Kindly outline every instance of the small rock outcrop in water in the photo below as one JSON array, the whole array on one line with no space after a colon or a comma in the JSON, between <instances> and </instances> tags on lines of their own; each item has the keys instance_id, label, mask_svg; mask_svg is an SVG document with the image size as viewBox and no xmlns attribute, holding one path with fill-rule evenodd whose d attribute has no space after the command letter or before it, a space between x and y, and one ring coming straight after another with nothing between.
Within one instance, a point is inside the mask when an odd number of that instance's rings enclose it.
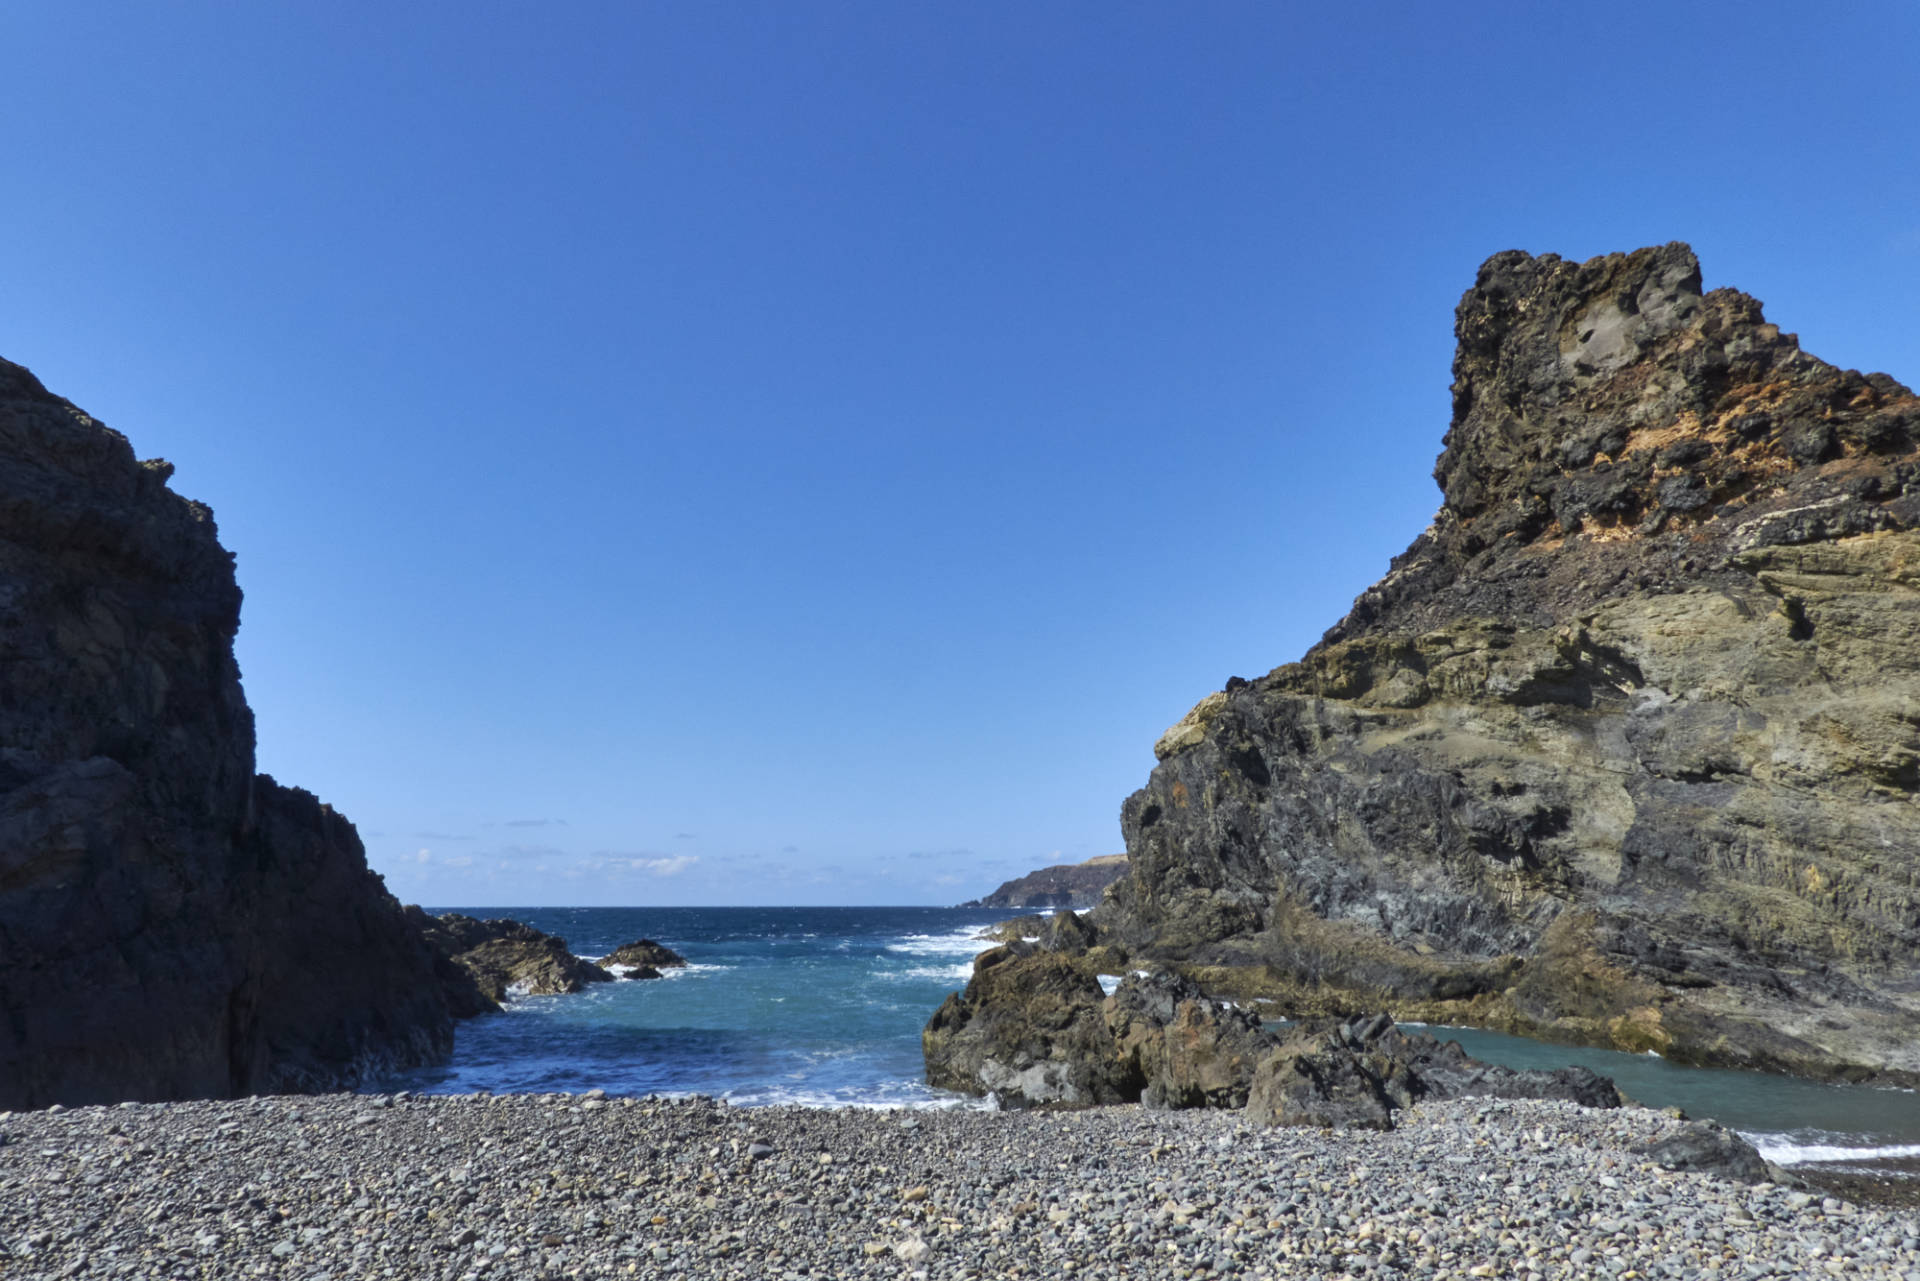
<instances>
[{"instance_id":1,"label":"small rock outcrop in water","mask_svg":"<svg viewBox=\"0 0 1920 1281\"><path fill-rule=\"evenodd\" d=\"M1089 909L1099 902L1106 888L1127 872L1126 854L1096 856L1081 863L1050 866L1006 882L986 897L958 905L963 908L1003 909L1012 910L1053 908Z\"/></svg>"},{"instance_id":2,"label":"small rock outcrop in water","mask_svg":"<svg viewBox=\"0 0 1920 1281\"><path fill-rule=\"evenodd\" d=\"M600 959L599 965L610 969L615 966L632 967L628 972L621 973L620 977L629 979L658 978L660 969L684 967L687 963L684 957L656 941L644 938L620 947Z\"/></svg>"},{"instance_id":3,"label":"small rock outcrop in water","mask_svg":"<svg viewBox=\"0 0 1920 1281\"><path fill-rule=\"evenodd\" d=\"M1391 1129L1393 1112L1425 1099L1476 1097L1557 1099L1606 1108L1621 1104L1612 1083L1584 1069L1516 1071L1471 1060L1458 1045L1401 1029L1384 1015L1343 1024L1321 1023L1282 1029L1264 1027L1253 1015L1207 998L1194 983L1171 974L1129 975L1109 997L1076 957L1019 941L981 954L966 992L949 997L922 1032L929 1085L980 1095L992 1092L1010 1106L1068 1108L1137 1101L1159 1108L1245 1107L1250 1118L1269 1124Z\"/></svg>"},{"instance_id":4,"label":"small rock outcrop in water","mask_svg":"<svg viewBox=\"0 0 1920 1281\"><path fill-rule=\"evenodd\" d=\"M441 1058L451 1046L451 1020L434 981L431 955L368 865L352 824L309 794L255 773L254 729L231 651L242 597L208 509L169 490L170 463L137 460L126 439L46 390L26 369L0 359L0 772L0 1108L258 1094L350 1085L371 1072Z\"/></svg>"},{"instance_id":5,"label":"small rock outcrop in water","mask_svg":"<svg viewBox=\"0 0 1920 1281\"><path fill-rule=\"evenodd\" d=\"M1457 309L1452 421L1435 474L1445 497L1433 524L1302 660L1207 696L1157 743L1158 768L1121 811L1131 868L1093 915L1105 934L1131 954L1178 966L1217 993L1267 997L1294 1014L1350 1015L1370 1010L1713 1064L1901 1084L1920 1075L1920 494L1920 399L1890 376L1839 369L1807 355L1737 291L1704 292L1693 252L1678 244L1575 263L1512 252L1490 258Z\"/></svg>"},{"instance_id":6,"label":"small rock outcrop in water","mask_svg":"<svg viewBox=\"0 0 1920 1281\"><path fill-rule=\"evenodd\" d=\"M564 938L550 935L517 921L504 918L482 920L454 912L432 917L412 907L424 938L439 956L465 973L492 1008L514 996L580 993L591 983L613 981L614 974L571 953ZM450 1003L462 1005L458 987L448 994Z\"/></svg>"}]
</instances>

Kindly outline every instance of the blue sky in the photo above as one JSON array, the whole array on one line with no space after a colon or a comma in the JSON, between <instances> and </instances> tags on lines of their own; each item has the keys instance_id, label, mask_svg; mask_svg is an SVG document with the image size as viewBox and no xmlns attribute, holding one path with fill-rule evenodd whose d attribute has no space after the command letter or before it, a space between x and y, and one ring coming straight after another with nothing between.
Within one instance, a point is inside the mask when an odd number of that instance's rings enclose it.
<instances>
[{"instance_id":1,"label":"blue sky","mask_svg":"<svg viewBox=\"0 0 1920 1281\"><path fill-rule=\"evenodd\" d=\"M373 864L402 898L432 904L944 903L1036 866L1118 850L1118 805L1148 775L1153 738L1223 680L1296 659L1421 529L1438 503L1429 472L1447 422L1452 308L1486 255L1512 247L1576 258L1680 238L1695 244L1709 285L1742 287L1824 359L1920 380L1920 9L1910 4L1288 5L368 4L14 5L0 13L8 192L0 204L0 352L178 469L173 488L212 505L247 595L238 648L265 771L314 791L358 822Z\"/></svg>"}]
</instances>

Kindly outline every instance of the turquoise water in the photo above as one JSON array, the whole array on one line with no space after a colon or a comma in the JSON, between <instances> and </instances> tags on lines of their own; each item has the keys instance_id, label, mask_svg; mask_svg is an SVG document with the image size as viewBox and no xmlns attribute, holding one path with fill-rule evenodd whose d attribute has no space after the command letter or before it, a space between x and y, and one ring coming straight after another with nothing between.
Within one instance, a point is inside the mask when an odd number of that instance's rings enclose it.
<instances>
[{"instance_id":1,"label":"turquoise water","mask_svg":"<svg viewBox=\"0 0 1920 1281\"><path fill-rule=\"evenodd\" d=\"M583 994L519 999L504 1012L461 1024L451 1062L384 1081L384 1087L440 1093L582 1091L598 1087L614 1094L707 1094L744 1106L796 1103L826 1106L968 1106L974 1101L925 1086L918 1033L934 1009L967 981L981 928L1009 916L1006 912L927 908L458 908L475 916L508 916L566 938L577 955L596 957L643 936L668 944L692 963L657 980L595 985ZM1581 1064L1614 1078L1624 1093L1649 1106L1677 1106L1744 1132L1772 1159L1785 1164L1920 1158L1920 1095L1905 1091L1822 1085L1779 1076L1679 1067L1652 1056L1555 1046L1469 1029L1433 1028L1444 1039L1457 1039L1476 1057L1518 1068Z\"/></svg>"},{"instance_id":2,"label":"turquoise water","mask_svg":"<svg viewBox=\"0 0 1920 1281\"><path fill-rule=\"evenodd\" d=\"M1426 1029L1443 1040L1456 1040L1474 1057L1516 1068L1550 1068L1581 1064L1612 1078L1624 1095L1654 1107L1678 1106L1694 1117L1711 1118L1746 1135L1770 1159L1782 1165L1920 1158L1920 1096L1911 1091L1822 1084L1779 1075L1678 1066L1654 1055L1560 1046L1475 1029L1434 1027Z\"/></svg>"}]
</instances>

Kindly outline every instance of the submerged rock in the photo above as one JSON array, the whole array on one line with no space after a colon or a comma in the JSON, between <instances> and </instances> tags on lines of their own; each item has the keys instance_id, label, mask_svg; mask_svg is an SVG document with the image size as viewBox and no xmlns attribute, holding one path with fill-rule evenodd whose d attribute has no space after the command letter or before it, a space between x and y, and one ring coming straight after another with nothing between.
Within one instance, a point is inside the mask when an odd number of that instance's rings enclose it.
<instances>
[{"instance_id":1,"label":"submerged rock","mask_svg":"<svg viewBox=\"0 0 1920 1281\"><path fill-rule=\"evenodd\" d=\"M413 907L424 938L440 957L464 972L493 1008L513 996L569 994L582 991L591 983L613 981L614 976L598 965L574 955L563 937L550 935L517 921L504 918L481 920L455 912L431 917ZM460 996L450 992L449 999L457 1003Z\"/></svg>"},{"instance_id":2,"label":"submerged rock","mask_svg":"<svg viewBox=\"0 0 1920 1281\"><path fill-rule=\"evenodd\" d=\"M1093 915L1104 939L1200 978L1210 990L1265 997L1294 1014L1345 1016L1373 1010L1711 1064L1900 1083L1920 1082L1920 877L1920 399L1890 376L1839 369L1808 356L1743 293L1703 290L1692 251L1677 244L1578 263L1508 252L1488 260L1457 310L1452 422L1435 474L1445 497L1433 524L1302 660L1207 696L1157 743L1158 767L1121 811L1131 868Z\"/></svg>"},{"instance_id":3,"label":"submerged rock","mask_svg":"<svg viewBox=\"0 0 1920 1281\"><path fill-rule=\"evenodd\" d=\"M171 463L136 460L127 439L43 388L28 370L0 359L0 752L0 1109L117 1101L237 1096L353 1085L373 1072L435 1060L451 1048L451 1019L434 978L432 956L367 863L353 824L311 795L255 772L254 729L231 650L242 598L209 509L170 490Z\"/></svg>"}]
</instances>

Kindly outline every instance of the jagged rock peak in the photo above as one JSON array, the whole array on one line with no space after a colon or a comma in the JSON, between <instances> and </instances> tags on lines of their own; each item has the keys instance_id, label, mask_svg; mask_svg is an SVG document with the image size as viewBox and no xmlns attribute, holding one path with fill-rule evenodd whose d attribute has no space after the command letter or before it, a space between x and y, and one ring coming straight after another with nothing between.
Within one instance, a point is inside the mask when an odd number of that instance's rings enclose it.
<instances>
[{"instance_id":1,"label":"jagged rock peak","mask_svg":"<svg viewBox=\"0 0 1920 1281\"><path fill-rule=\"evenodd\" d=\"M1702 292L1697 260L1678 244L1575 263L1511 252L1490 258L1459 305L1452 419L1436 473L1445 498L1436 520L1303 659L1206 696L1154 746L1159 766L1121 810L1130 868L1093 914L1102 941L1140 962L1178 965L1213 991L1263 998L1298 1016L1374 1010L1715 1064L1908 1085L1920 1083L1920 879L1920 400L1892 377L1840 369L1807 355L1737 291Z\"/></svg>"},{"instance_id":2,"label":"jagged rock peak","mask_svg":"<svg viewBox=\"0 0 1920 1281\"><path fill-rule=\"evenodd\" d=\"M1792 518L1769 523L1768 516L1817 503L1848 510L1827 513L1817 538L1920 524L1911 456L1920 435L1920 399L1891 376L1838 369L1800 350L1797 338L1765 320L1759 300L1730 288L1703 293L1699 262L1687 244L1675 243L1576 262L1510 250L1487 259L1457 307L1452 419L1434 474L1444 498L1433 525L1327 636L1334 641L1376 630L1387 615L1438 607L1395 624L1425 626L1444 613L1516 614L1522 622L1544 623L1606 595L1711 575L1728 553L1763 543L1796 542ZM1500 581L1540 579L1517 599Z\"/></svg>"}]
</instances>

